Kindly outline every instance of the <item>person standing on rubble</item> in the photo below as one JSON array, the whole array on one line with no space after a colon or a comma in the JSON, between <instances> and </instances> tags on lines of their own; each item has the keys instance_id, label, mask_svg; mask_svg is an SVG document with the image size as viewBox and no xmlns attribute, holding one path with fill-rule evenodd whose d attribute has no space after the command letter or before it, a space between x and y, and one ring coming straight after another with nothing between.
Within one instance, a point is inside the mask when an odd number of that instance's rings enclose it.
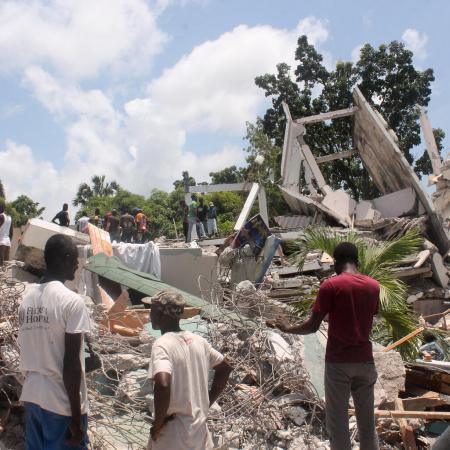
<instances>
[{"instance_id":1,"label":"person standing on rubble","mask_svg":"<svg viewBox=\"0 0 450 450\"><path fill-rule=\"evenodd\" d=\"M130 214L128 210L125 210L124 214L120 217L120 227L122 231L121 236L121 241L127 243L131 243L133 236L135 232L136 225L134 217Z\"/></svg>"},{"instance_id":2,"label":"person standing on rubble","mask_svg":"<svg viewBox=\"0 0 450 450\"><path fill-rule=\"evenodd\" d=\"M60 226L62 226L69 227L70 223L69 215L68 210L68 204L64 202L62 210L55 215L55 216L51 221L51 222L56 224L56 220L58 220Z\"/></svg>"},{"instance_id":3,"label":"person standing on rubble","mask_svg":"<svg viewBox=\"0 0 450 450\"><path fill-rule=\"evenodd\" d=\"M120 222L118 217L117 216L117 209L112 209L111 214L108 218L106 231L108 231L110 235L110 238L111 242L120 242Z\"/></svg>"},{"instance_id":4,"label":"person standing on rubble","mask_svg":"<svg viewBox=\"0 0 450 450\"><path fill-rule=\"evenodd\" d=\"M216 236L218 235L217 222L217 210L213 202L209 202L209 207L207 213L207 231L209 236Z\"/></svg>"},{"instance_id":5,"label":"person standing on rubble","mask_svg":"<svg viewBox=\"0 0 450 450\"><path fill-rule=\"evenodd\" d=\"M192 194L194 195L191 195L191 202L188 206L188 232L187 241L185 242L190 243L192 240L192 231L198 220L197 215L197 209L198 207L197 198L196 194Z\"/></svg>"},{"instance_id":6,"label":"person standing on rubble","mask_svg":"<svg viewBox=\"0 0 450 450\"><path fill-rule=\"evenodd\" d=\"M336 276L328 278L321 286L309 319L299 325L291 325L281 318L275 322L267 322L268 326L275 327L283 332L302 335L314 333L318 330L323 319L328 315L328 337L325 360L325 395L327 428L332 450L351 450L348 412L350 393L354 402L361 450L379 450L378 441L375 428L374 405L374 387L377 377L372 351L372 344L369 338L372 328L374 315L378 314L380 284L375 280L358 272L358 251L354 243L344 242L338 245L333 254Z\"/></svg>"},{"instance_id":7,"label":"person standing on rubble","mask_svg":"<svg viewBox=\"0 0 450 450\"><path fill-rule=\"evenodd\" d=\"M188 215L189 213L189 209L185 201L186 200L181 200L179 203L180 208L179 215L182 219L183 233L185 237L185 242L187 242L188 236L189 224Z\"/></svg>"},{"instance_id":8,"label":"person standing on rubble","mask_svg":"<svg viewBox=\"0 0 450 450\"><path fill-rule=\"evenodd\" d=\"M205 238L206 236L207 222L207 216L208 208L204 203L204 199L201 197L199 200L197 210L197 218L198 218L196 226L197 234L199 238Z\"/></svg>"},{"instance_id":9,"label":"person standing on rubble","mask_svg":"<svg viewBox=\"0 0 450 450\"><path fill-rule=\"evenodd\" d=\"M232 368L225 358L203 338L188 331L181 330L179 322L184 310L185 301L179 293L164 291L151 298L141 300L152 305L150 317L153 329L161 329L162 336L153 343L149 374L154 384L154 419L148 449L155 450L209 450L213 448L213 442L207 426L207 419L209 408L217 399L226 386ZM215 372L210 391L208 393L208 373L212 368Z\"/></svg>"},{"instance_id":10,"label":"person standing on rubble","mask_svg":"<svg viewBox=\"0 0 450 450\"><path fill-rule=\"evenodd\" d=\"M64 286L65 281L73 280L78 266L78 254L76 245L66 236L59 234L48 239L44 252L46 271L40 284L30 284L26 290L19 308L19 323L18 340L20 347L20 363L19 367L25 378L20 400L24 402L26 414L25 433L26 446L28 450L71 449L87 449L87 417L88 407L84 357L84 335L90 332L90 317L83 298Z\"/></svg>"},{"instance_id":11,"label":"person standing on rubble","mask_svg":"<svg viewBox=\"0 0 450 450\"><path fill-rule=\"evenodd\" d=\"M11 247L11 242L13 235L13 226L11 217L5 213L5 207L6 207L4 199L0 197L0 266L2 266L5 261L9 260L10 249Z\"/></svg>"}]
</instances>

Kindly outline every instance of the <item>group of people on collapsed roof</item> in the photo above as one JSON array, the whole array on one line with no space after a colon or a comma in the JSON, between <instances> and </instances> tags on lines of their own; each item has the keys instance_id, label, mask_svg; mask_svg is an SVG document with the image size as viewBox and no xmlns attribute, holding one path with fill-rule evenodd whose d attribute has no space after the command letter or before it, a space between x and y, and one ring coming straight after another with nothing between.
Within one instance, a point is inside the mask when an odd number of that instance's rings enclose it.
<instances>
[{"instance_id":1,"label":"group of people on collapsed roof","mask_svg":"<svg viewBox=\"0 0 450 450\"><path fill-rule=\"evenodd\" d=\"M100 208L96 208L93 216L89 216L88 212L82 211L80 217L77 222L77 230L84 233L88 233L88 222L109 232L110 236L111 242L140 243L145 243L149 241L151 237L148 229L149 218L140 208L136 207L131 212L127 209L123 210L120 216L117 210L113 209L102 216ZM184 237L187 243L193 241L193 231L195 226L197 238L201 239L218 236L217 219L217 210L213 202L206 205L204 199L193 194L189 205L182 199L179 204L180 207L178 215L182 220ZM67 202L65 203L61 211L56 214L52 222L67 227L70 225L70 221Z\"/></svg>"},{"instance_id":2,"label":"group of people on collapsed roof","mask_svg":"<svg viewBox=\"0 0 450 450\"><path fill-rule=\"evenodd\" d=\"M100 208L96 208L93 216L89 216L87 212L82 211L80 217L77 222L77 230L83 233L88 233L88 222L109 232L110 236L111 242L144 243L150 241L150 236L148 228L149 219L141 209L136 207L131 212L125 208L119 216L117 209L113 209L102 216ZM55 215L51 222L67 227L71 224L68 211L68 204L64 204L62 210Z\"/></svg>"},{"instance_id":3,"label":"group of people on collapsed roof","mask_svg":"<svg viewBox=\"0 0 450 450\"><path fill-rule=\"evenodd\" d=\"M191 202L188 206L185 201L181 199L180 206L183 217L183 233L185 237L185 241L188 243L193 240L193 231L195 226L196 233L198 239L203 239L207 237L211 237L218 236L217 219L217 210L213 202L209 202L207 206L202 197L198 198L196 194L191 195Z\"/></svg>"},{"instance_id":4,"label":"group of people on collapsed roof","mask_svg":"<svg viewBox=\"0 0 450 450\"><path fill-rule=\"evenodd\" d=\"M85 378L87 365L86 348L90 352L88 337L91 329L91 320L83 297L64 286L66 280L73 280L78 265L77 248L69 237L55 234L46 243L45 250L46 272L38 284L28 284L19 307L19 321L18 340L20 347L19 367L24 376L21 398L26 410L25 432L26 448L34 450L63 449L88 449L88 396ZM380 283L358 272L358 251L354 244L345 241L337 246L333 254L336 275L325 280L320 288L309 318L300 324L292 324L280 319L266 324L285 333L303 335L317 332L323 320L328 320L328 337L325 361L325 398L327 427L331 450L351 450L348 409L350 394L353 398L361 450L377 450L379 446L375 427L374 404L374 387L377 377L370 338L374 315L378 314ZM203 337L179 327L186 301L179 292L163 291L142 301L151 305L150 319L153 329L161 331L161 336L153 343L148 376L153 385L154 403L148 448L152 450L212 450L214 446L208 427L209 407L220 397L233 370L233 362L213 348ZM211 385L208 378L211 370L214 374Z\"/></svg>"}]
</instances>

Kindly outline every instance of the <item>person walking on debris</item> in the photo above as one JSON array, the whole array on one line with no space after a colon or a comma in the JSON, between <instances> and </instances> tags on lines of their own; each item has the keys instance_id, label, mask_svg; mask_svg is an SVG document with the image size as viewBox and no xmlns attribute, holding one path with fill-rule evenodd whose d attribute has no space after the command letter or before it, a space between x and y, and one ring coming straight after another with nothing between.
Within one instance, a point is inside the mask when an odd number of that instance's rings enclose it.
<instances>
[{"instance_id":1,"label":"person walking on debris","mask_svg":"<svg viewBox=\"0 0 450 450\"><path fill-rule=\"evenodd\" d=\"M180 214L182 218L183 232L183 233L185 237L185 242L188 242L188 237L189 221L188 219L189 209L184 199L179 202L180 208Z\"/></svg>"},{"instance_id":2,"label":"person walking on debris","mask_svg":"<svg viewBox=\"0 0 450 450\"><path fill-rule=\"evenodd\" d=\"M218 235L217 222L217 212L216 207L215 207L213 202L209 202L209 207L207 213L207 231L209 236L216 236Z\"/></svg>"},{"instance_id":3,"label":"person walking on debris","mask_svg":"<svg viewBox=\"0 0 450 450\"><path fill-rule=\"evenodd\" d=\"M208 208L204 203L204 199L201 197L198 204L197 211L197 218L198 218L196 226L197 234L199 238L205 238L206 236L207 222L207 216Z\"/></svg>"},{"instance_id":4,"label":"person walking on debris","mask_svg":"<svg viewBox=\"0 0 450 450\"><path fill-rule=\"evenodd\" d=\"M179 322L184 310L185 301L179 293L164 291L149 299L143 299L143 303L151 303L151 312L150 316L153 329L161 329L162 336L153 343L149 374L154 384L154 419L148 449L155 450L210 450L214 446L207 425L207 419L209 408L217 399L227 384L232 368L225 358L203 338L188 331L181 330ZM208 393L208 371L213 368L215 372L211 388Z\"/></svg>"},{"instance_id":5,"label":"person walking on debris","mask_svg":"<svg viewBox=\"0 0 450 450\"><path fill-rule=\"evenodd\" d=\"M96 208L93 217L91 217L89 222L97 227L102 228L103 226L103 221L101 217L100 209L98 208Z\"/></svg>"},{"instance_id":6,"label":"person walking on debris","mask_svg":"<svg viewBox=\"0 0 450 450\"><path fill-rule=\"evenodd\" d=\"M117 216L117 209L112 209L111 214L108 218L106 231L108 231L110 235L110 238L111 242L115 242L113 241L119 242L120 240L120 224L119 219Z\"/></svg>"},{"instance_id":7,"label":"person walking on debris","mask_svg":"<svg viewBox=\"0 0 450 450\"><path fill-rule=\"evenodd\" d=\"M136 208L135 211L135 219L137 231L136 232L136 241L139 243L144 243L148 242L148 230L147 225L148 221L147 217L142 211L140 208Z\"/></svg>"},{"instance_id":8,"label":"person walking on debris","mask_svg":"<svg viewBox=\"0 0 450 450\"><path fill-rule=\"evenodd\" d=\"M128 210L126 210L124 214L121 216L120 221L120 227L122 231L121 237L121 241L127 243L131 243L135 230L136 225L134 217L130 214Z\"/></svg>"},{"instance_id":9,"label":"person walking on debris","mask_svg":"<svg viewBox=\"0 0 450 450\"><path fill-rule=\"evenodd\" d=\"M76 245L68 237L58 234L48 239L44 252L46 271L40 284L30 284L26 290L19 308L19 323L18 340L20 347L20 369L25 378L20 400L24 402L26 413L25 434L26 448L30 450L69 449L87 449L87 418L88 406L84 359L84 334L90 333L90 317L83 298L64 286L65 280L73 280L78 266L78 254Z\"/></svg>"},{"instance_id":10,"label":"person walking on debris","mask_svg":"<svg viewBox=\"0 0 450 450\"><path fill-rule=\"evenodd\" d=\"M13 226L11 217L5 213L5 201L0 197L0 267L4 264L5 261L9 260L9 256L10 252L11 242L13 235Z\"/></svg>"},{"instance_id":11,"label":"person walking on debris","mask_svg":"<svg viewBox=\"0 0 450 450\"><path fill-rule=\"evenodd\" d=\"M194 193L192 196L191 194L191 202L188 207L188 230L187 243L190 243L192 240L192 231L194 226L196 226L198 218L197 217L197 207L198 209L197 197Z\"/></svg>"},{"instance_id":12,"label":"person walking on debris","mask_svg":"<svg viewBox=\"0 0 450 450\"><path fill-rule=\"evenodd\" d=\"M283 332L295 334L309 334L317 331L323 319L328 315L328 338L325 361L325 395L327 428L332 450L351 450L348 413L350 393L352 395L355 407L361 450L375 450L379 448L375 427L374 406L374 387L377 377L372 351L372 345L369 339L372 328L374 315L378 314L379 298L379 283L368 276L358 273L358 251L355 245L345 241L336 247L334 254L336 276L328 278L321 286L309 319L299 325L292 325L281 319L274 322L267 322L268 326L275 327Z\"/></svg>"},{"instance_id":13,"label":"person walking on debris","mask_svg":"<svg viewBox=\"0 0 450 450\"><path fill-rule=\"evenodd\" d=\"M62 210L55 215L55 216L51 221L51 222L56 224L56 220L58 220L60 226L62 226L69 227L70 223L69 215L68 210L68 204L64 202Z\"/></svg>"}]
</instances>

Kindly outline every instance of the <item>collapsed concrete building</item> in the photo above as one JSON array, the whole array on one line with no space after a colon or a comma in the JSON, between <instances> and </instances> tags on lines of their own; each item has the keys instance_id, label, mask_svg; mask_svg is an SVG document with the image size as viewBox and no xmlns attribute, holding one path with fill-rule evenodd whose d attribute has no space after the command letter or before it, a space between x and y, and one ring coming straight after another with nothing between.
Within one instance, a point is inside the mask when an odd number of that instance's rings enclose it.
<instances>
[{"instance_id":1,"label":"collapsed concrete building","mask_svg":"<svg viewBox=\"0 0 450 450\"><path fill-rule=\"evenodd\" d=\"M396 136L381 117L355 88L353 108L297 119L291 117L288 105L284 106L287 121L282 161L282 194L295 215L273 218L281 227L270 229L264 186L257 183L191 186L186 197L195 192L240 191L249 194L234 227L236 234L227 239L206 240L191 244L163 241L141 245L111 245L107 233L89 225L89 236L36 220L30 221L22 237L17 256L22 262L10 264L8 273L0 270L0 304L7 313L0 323L1 353L4 364L0 369L0 381L14 412L21 379L17 367L17 307L25 285L43 270L43 250L47 238L56 233L67 233L79 246L80 269L71 288L84 295L92 316L94 345L102 360L102 369L88 376L92 418L90 433L96 449L141 449L145 447L152 418L152 391L146 372L154 339L159 336L149 325L148 311L139 303L141 298L169 288L181 291L189 304L181 326L204 336L231 359L236 367L230 386L210 414L209 421L217 447L223 449L283 449L329 449L323 422L323 379L326 325L317 334L303 337L286 335L266 329L265 320L283 316L293 321L297 319L296 305L315 294L322 278L333 271L333 259L322 251L309 252L302 268L293 265L283 254L283 246L296 240L308 225L330 225L343 234L352 230L370 239L384 239L407 227L419 226L426 237L423 250L393 269L397 276L409 283L408 301L419 314L430 315L430 322L448 330L449 276L444 260L449 249L448 234L442 223L449 213L450 163L440 162L426 115L422 113L422 124L434 172L429 181L436 184L437 192L430 197L399 149ZM402 441L416 449L416 440L426 449L433 441L423 426L449 419L450 369L448 361L417 361L405 366L399 353L377 345L375 359L380 377L375 391L379 435L385 448L398 448ZM382 196L374 199L357 202L343 190L332 190L319 168L322 163L350 156L357 153ZM315 158L305 140L308 123L352 117L355 148L320 158ZM17 438L12 448L19 448L23 431L20 421L13 413L11 433ZM305 195L300 189L300 177L306 181L309 193ZM248 220L257 199L260 214ZM356 444L356 424L351 418L352 437Z\"/></svg>"}]
</instances>

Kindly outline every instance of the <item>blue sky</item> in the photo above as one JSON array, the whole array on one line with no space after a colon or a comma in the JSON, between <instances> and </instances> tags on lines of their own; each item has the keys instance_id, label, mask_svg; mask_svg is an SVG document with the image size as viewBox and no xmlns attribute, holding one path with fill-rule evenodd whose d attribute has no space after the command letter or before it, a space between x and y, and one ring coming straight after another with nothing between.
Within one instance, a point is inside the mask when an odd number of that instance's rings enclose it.
<instances>
[{"instance_id":1,"label":"blue sky","mask_svg":"<svg viewBox=\"0 0 450 450\"><path fill-rule=\"evenodd\" d=\"M268 102L252 82L256 75L273 71L278 61L292 63L297 36L305 33L324 55L326 63L331 66L339 59L352 60L360 45L367 43L377 46L395 39L404 41L416 54L415 63L420 68L433 67L436 76L429 113L432 124L447 131L446 148L449 144L448 118L450 114L450 62L447 57L447 32L450 3L443 0L354 1L182 0L3 0L0 5L0 173L10 199L24 192L47 206L49 216L64 201L71 201L78 184L96 173L116 179L122 186L147 195L153 187L168 189L185 168L200 181L208 179L208 173L228 165L243 163L245 122L264 112Z\"/></svg>"}]
</instances>

